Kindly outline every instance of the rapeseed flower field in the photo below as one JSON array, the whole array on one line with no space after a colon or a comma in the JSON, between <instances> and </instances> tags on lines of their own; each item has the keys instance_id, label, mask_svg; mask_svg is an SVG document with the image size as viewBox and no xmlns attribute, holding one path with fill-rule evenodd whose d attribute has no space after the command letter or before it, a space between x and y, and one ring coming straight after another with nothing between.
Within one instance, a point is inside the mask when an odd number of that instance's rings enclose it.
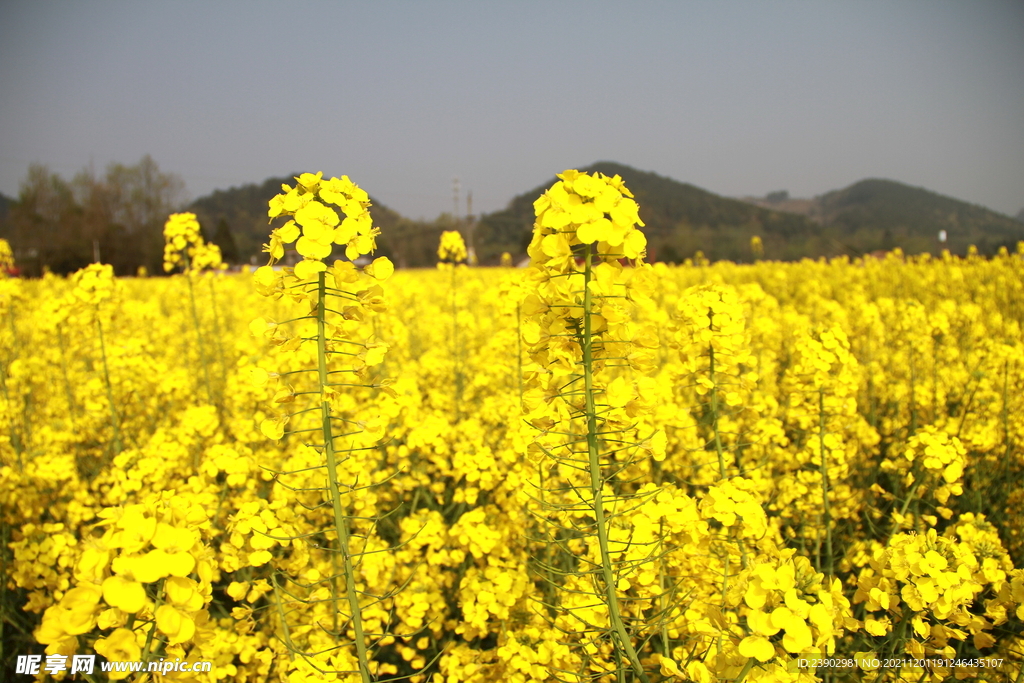
<instances>
[{"instance_id":1,"label":"rapeseed flower field","mask_svg":"<svg viewBox=\"0 0 1024 683\"><path fill-rule=\"evenodd\" d=\"M191 214L172 214L166 226L165 278L116 279L110 267L95 263L69 278L0 279L0 504L2 508L2 667L31 652L53 661L89 653L110 661L206 661L210 672L74 674L81 680L277 681L584 682L1024 681L1024 245L992 258L907 256L798 262L647 264L640 208L620 178L567 171L537 200L529 268L470 268L460 233L443 234L436 271L400 271L373 253L377 235L367 194L349 179L304 173L269 203L268 266L228 275ZM56 666L37 680L71 678Z\"/></svg>"}]
</instances>

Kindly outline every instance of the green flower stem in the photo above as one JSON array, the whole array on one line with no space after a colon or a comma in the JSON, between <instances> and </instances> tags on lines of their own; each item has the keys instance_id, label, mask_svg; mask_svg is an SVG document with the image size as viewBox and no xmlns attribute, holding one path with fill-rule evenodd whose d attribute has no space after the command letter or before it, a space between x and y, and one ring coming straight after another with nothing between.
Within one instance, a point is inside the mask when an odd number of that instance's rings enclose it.
<instances>
[{"instance_id":1,"label":"green flower stem","mask_svg":"<svg viewBox=\"0 0 1024 683\"><path fill-rule=\"evenodd\" d=\"M331 565L332 569L331 582L331 589L332 605L337 605L340 599L338 589L338 579L339 575L338 568L338 553L331 551ZM340 634L339 613L339 609L332 609L332 633L334 634L337 640Z\"/></svg>"},{"instance_id":2,"label":"green flower stem","mask_svg":"<svg viewBox=\"0 0 1024 683\"><path fill-rule=\"evenodd\" d=\"M452 350L454 366L455 392L455 403L454 412L456 424L460 419L462 394L464 381L461 364L458 341L457 279L456 274L457 263L452 263L451 272L451 293L452 299L451 303L452 317Z\"/></svg>"},{"instance_id":3,"label":"green flower stem","mask_svg":"<svg viewBox=\"0 0 1024 683\"><path fill-rule=\"evenodd\" d=\"M915 495L918 488L924 480L923 476L918 471L916 462L911 470L911 474L915 475L914 480L907 492L903 504L900 509L899 514L902 516L906 514L908 509L912 503L916 500ZM901 524L893 520L890 535L897 533Z\"/></svg>"},{"instance_id":4,"label":"green flower stem","mask_svg":"<svg viewBox=\"0 0 1024 683\"><path fill-rule=\"evenodd\" d=\"M337 463L334 447L331 420L331 407L328 399L322 396L321 401L322 429L328 476L328 483L333 509L335 527L338 537L338 551L342 556L347 600L351 611L355 643L360 672L363 683L371 683L372 680L369 669L353 566L349 545L348 519L342 509L341 495L338 484ZM318 275L317 330L318 375L321 387L328 386L327 354L326 345L327 341L326 322L326 279L324 271Z\"/></svg>"},{"instance_id":5,"label":"green flower stem","mask_svg":"<svg viewBox=\"0 0 1024 683\"><path fill-rule=\"evenodd\" d=\"M585 408L587 424L587 437L592 503L601 555L601 573L616 651L624 654L629 661L637 677L644 683L649 682L623 623L616 591L616 584L612 562L608 548L608 530L603 508L603 481L597 435L598 431L593 382L593 365L592 346L593 340L591 312L591 293L588 285L592 278L591 247L588 243L584 253L585 268L584 272L583 339L583 359L585 390Z\"/></svg>"},{"instance_id":6,"label":"green flower stem","mask_svg":"<svg viewBox=\"0 0 1024 683\"><path fill-rule=\"evenodd\" d=\"M725 480L726 474L723 449L720 436L718 414L718 391L717 384L715 380L715 361L713 345L709 344L710 376L709 378L712 383L711 398L712 424L713 422L714 439L719 466L720 479ZM709 320L713 319L713 312L709 312Z\"/></svg>"},{"instance_id":7,"label":"green flower stem","mask_svg":"<svg viewBox=\"0 0 1024 683\"><path fill-rule=\"evenodd\" d=\"M933 335L932 340L932 371L931 375L932 383L931 406L931 423L937 422L939 405L938 396L938 358L940 354L940 348L939 339Z\"/></svg>"},{"instance_id":8,"label":"green flower stem","mask_svg":"<svg viewBox=\"0 0 1024 683\"><path fill-rule=\"evenodd\" d=\"M185 275L188 282L190 305L193 324L196 333L206 392L209 405L215 405L210 381L207 357L198 315L192 279L192 274L189 269L190 265L188 257L186 255L186 266Z\"/></svg>"},{"instance_id":9,"label":"green flower stem","mask_svg":"<svg viewBox=\"0 0 1024 683\"><path fill-rule=\"evenodd\" d=\"M280 587L277 581L277 573L271 574L271 582L275 598L274 604L280 624L284 633L284 641L288 647L289 653L292 657L296 653L296 649L293 643L286 615L283 607Z\"/></svg>"},{"instance_id":10,"label":"green flower stem","mask_svg":"<svg viewBox=\"0 0 1024 683\"><path fill-rule=\"evenodd\" d=\"M729 549L726 547L724 551L723 564L723 575L721 607L723 611L727 608L727 600L730 572L730 556ZM716 650L720 656L722 652L722 637L720 634L716 640ZM731 536L731 530L729 535Z\"/></svg>"},{"instance_id":11,"label":"green flower stem","mask_svg":"<svg viewBox=\"0 0 1024 683\"><path fill-rule=\"evenodd\" d=\"M913 346L911 345L909 354L910 376L910 421L908 438L916 433L917 425L917 410L916 387L916 372L914 362Z\"/></svg>"},{"instance_id":12,"label":"green flower stem","mask_svg":"<svg viewBox=\"0 0 1024 683\"><path fill-rule=\"evenodd\" d=\"M62 377L64 386L65 394L68 405L68 412L71 430L73 432L77 432L76 424L77 418L77 411L69 374L67 358L67 343L64 335L62 326L58 324L56 328L58 336ZM80 460L81 450L81 444L77 439L73 445L76 462Z\"/></svg>"},{"instance_id":13,"label":"green flower stem","mask_svg":"<svg viewBox=\"0 0 1024 683\"><path fill-rule=\"evenodd\" d=\"M0 383L4 396L8 415L11 443L16 453L17 468L20 473L23 468L23 455L25 447L21 434L16 429L8 383L8 370L14 359L14 351L0 366ZM11 349L16 350L18 346L13 310L9 308L7 317L11 333Z\"/></svg>"},{"instance_id":14,"label":"green flower stem","mask_svg":"<svg viewBox=\"0 0 1024 683\"><path fill-rule=\"evenodd\" d=\"M2 543L2 547L0 547L0 661L8 661L5 658L4 646L5 626L7 619L6 609L8 604L7 590L8 576L8 566L7 555L10 539L10 528L7 523L3 523L0 527L0 543Z\"/></svg>"},{"instance_id":15,"label":"green flower stem","mask_svg":"<svg viewBox=\"0 0 1024 683\"><path fill-rule=\"evenodd\" d=\"M1001 472L1001 478L1006 478L1009 474L1009 470L1011 451L1011 443L1008 416L1008 380L1009 360L1004 361L1004 378L1002 390L1002 400L1001 419L1003 435L1004 454L1002 459Z\"/></svg>"},{"instance_id":16,"label":"green flower stem","mask_svg":"<svg viewBox=\"0 0 1024 683\"><path fill-rule=\"evenodd\" d=\"M147 635L143 651L141 657L141 661L147 662L150 654L151 648L157 625L156 618L156 613L162 604L165 579L160 579L157 588L157 597L153 613L153 620Z\"/></svg>"},{"instance_id":17,"label":"green flower stem","mask_svg":"<svg viewBox=\"0 0 1024 683\"><path fill-rule=\"evenodd\" d=\"M871 370L874 360L874 355L871 350L873 348L869 342L867 349L865 360L863 366L868 369L867 376L867 403L869 410L867 417L869 425L876 430L878 429L879 419L877 412L877 405L878 401L875 393L874 378L874 374Z\"/></svg>"},{"instance_id":18,"label":"green flower stem","mask_svg":"<svg viewBox=\"0 0 1024 683\"><path fill-rule=\"evenodd\" d=\"M549 612L556 601L555 590L556 573L554 569L554 559L552 555L552 545L548 542L544 547L543 563L538 572L542 575L545 604L549 606ZM542 514L549 506L545 500L546 486L545 476L546 466L546 461L542 459L538 462L539 484L539 501Z\"/></svg>"},{"instance_id":19,"label":"green flower stem","mask_svg":"<svg viewBox=\"0 0 1024 683\"><path fill-rule=\"evenodd\" d=\"M719 467L720 480L726 480L726 471L724 453L719 424L719 407L718 384L716 378L715 353L713 345L709 342L708 348L709 356L709 379L712 383L711 396L711 413L714 441ZM730 554L727 548L724 557L724 571L722 593L723 597L722 608L726 608L726 597L730 575ZM746 565L746 558L745 547L738 538L736 542L742 554L742 565ZM714 310L709 309L709 329L713 329ZM733 534L730 528L729 534L730 540ZM740 467L737 455L737 467ZM721 645L719 638L719 650Z\"/></svg>"},{"instance_id":20,"label":"green flower stem","mask_svg":"<svg viewBox=\"0 0 1024 683\"><path fill-rule=\"evenodd\" d=\"M664 541L665 537L664 528L664 518L659 523L658 561L659 565L659 604L662 615L660 619L661 623L661 633L663 649L663 655L666 657L671 657L671 649L668 628L668 607L665 603L666 589L664 551Z\"/></svg>"},{"instance_id":21,"label":"green flower stem","mask_svg":"<svg viewBox=\"0 0 1024 683\"><path fill-rule=\"evenodd\" d=\"M104 375L105 384L113 431L113 449L115 455L119 454L123 449L120 432L119 419L114 399L112 385L111 381L103 331L103 327L97 310L95 319L100 346Z\"/></svg>"},{"instance_id":22,"label":"green flower stem","mask_svg":"<svg viewBox=\"0 0 1024 683\"><path fill-rule=\"evenodd\" d=\"M226 382L227 366L222 339L222 329L215 287L214 286L215 280L214 276L209 278L211 301L211 307L213 318L216 345L221 368L221 388Z\"/></svg>"},{"instance_id":23,"label":"green flower stem","mask_svg":"<svg viewBox=\"0 0 1024 683\"><path fill-rule=\"evenodd\" d=\"M749 658L744 667L740 673L734 681L734 683L741 683L745 679L749 672L753 667L755 663L755 658Z\"/></svg>"},{"instance_id":24,"label":"green flower stem","mask_svg":"<svg viewBox=\"0 0 1024 683\"><path fill-rule=\"evenodd\" d=\"M829 485L827 455L824 440L826 433L824 405L824 390L819 388L819 436L820 458L820 469L822 481L823 509L826 543L826 559L825 566L820 568L830 577L833 573L833 554L831 520L829 497Z\"/></svg>"},{"instance_id":25,"label":"green flower stem","mask_svg":"<svg viewBox=\"0 0 1024 683\"><path fill-rule=\"evenodd\" d=\"M519 405L522 409L523 392L522 349L522 338L521 315L521 304L517 303L516 310L516 325L517 347L517 371L519 399Z\"/></svg>"},{"instance_id":26,"label":"green flower stem","mask_svg":"<svg viewBox=\"0 0 1024 683\"><path fill-rule=\"evenodd\" d=\"M11 445L15 449L17 469L20 473L23 469L23 454L24 448L14 423L10 394L7 383L7 363L0 363L0 387L2 389L7 409Z\"/></svg>"},{"instance_id":27,"label":"green flower stem","mask_svg":"<svg viewBox=\"0 0 1024 683\"><path fill-rule=\"evenodd\" d=\"M61 359L61 367L64 386L73 430L76 416L76 410L73 391L71 385L68 372L67 359L66 342L62 329L58 324L57 329Z\"/></svg>"}]
</instances>

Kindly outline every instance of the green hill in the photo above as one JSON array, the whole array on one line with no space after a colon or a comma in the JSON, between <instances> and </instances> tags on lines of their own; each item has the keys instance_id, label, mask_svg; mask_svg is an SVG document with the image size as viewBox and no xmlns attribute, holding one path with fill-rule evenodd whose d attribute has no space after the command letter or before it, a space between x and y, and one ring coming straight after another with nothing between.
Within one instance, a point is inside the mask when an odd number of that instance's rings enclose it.
<instances>
[{"instance_id":1,"label":"green hill","mask_svg":"<svg viewBox=\"0 0 1024 683\"><path fill-rule=\"evenodd\" d=\"M901 247L907 254L937 253L943 248L963 255L972 243L984 254L993 255L1002 245L1013 251L1018 240L1024 240L1024 225L1019 221L985 208L889 180L868 179L810 200L789 200L787 192L772 193L779 196L745 201L723 197L686 183L612 162L600 162L579 170L621 176L637 199L649 244L649 260L677 261L691 257L699 250L712 260L751 261L750 238L758 234L763 239L765 258L786 260L810 257L846 255L855 256ZM533 201L556 180L551 180L514 198L505 210L482 216L476 231L476 246L483 262L495 261L503 250L522 255L530 238L533 220ZM939 230L946 230L947 242L938 241Z\"/></svg>"},{"instance_id":2,"label":"green hill","mask_svg":"<svg viewBox=\"0 0 1024 683\"><path fill-rule=\"evenodd\" d=\"M758 207L742 201L723 197L689 184L613 162L600 162L578 170L621 176L637 200L649 244L649 260L679 261L691 257L699 250L711 258L751 262L750 238L756 234L763 238L766 258L787 259L843 252L843 246L831 240L822 228L806 217ZM476 229L476 243L482 262L495 261L502 251L523 255L530 238L534 218L533 201L558 179L553 177L549 181L514 198L505 210L482 216Z\"/></svg>"},{"instance_id":3,"label":"green hill","mask_svg":"<svg viewBox=\"0 0 1024 683\"><path fill-rule=\"evenodd\" d=\"M1003 245L1013 251L1018 240L1024 240L1024 225L1018 221L983 207L890 180L866 179L840 190L833 191L816 198L816 213L827 229L839 231L844 241L863 251L901 247L906 253L913 254L947 248L953 253L963 254L972 243L984 254L993 254ZM947 240L943 246L937 239L940 230L946 230Z\"/></svg>"},{"instance_id":4,"label":"green hill","mask_svg":"<svg viewBox=\"0 0 1024 683\"><path fill-rule=\"evenodd\" d=\"M981 207L888 180L869 179L811 200L770 201L753 199L746 201L723 197L686 183L612 162L600 162L578 170L621 176L637 199L649 244L649 260L680 261L702 251L709 259L751 262L750 238L758 234L763 240L765 258L783 260L847 254L853 257L898 246L911 254L947 248L962 255L972 243L987 255L1005 245L1012 250L1018 240L1024 240L1024 223ZM188 210L196 212L207 235L215 235L219 245L226 230L235 244L238 261L262 263L266 257L261 251L268 234L267 204L284 183L293 184L293 177L287 176L214 192L193 202ZM506 209L481 216L474 230L474 241L481 264L497 263L502 252L508 251L517 258L523 257L532 232L534 200L557 179L553 177L546 182L513 198ZM431 222L409 220L375 201L371 209L375 224L382 229L378 254L391 257L399 267L420 267L434 264L440 232L455 227L447 214ZM939 230L947 230L947 243L942 246L937 239Z\"/></svg>"}]
</instances>

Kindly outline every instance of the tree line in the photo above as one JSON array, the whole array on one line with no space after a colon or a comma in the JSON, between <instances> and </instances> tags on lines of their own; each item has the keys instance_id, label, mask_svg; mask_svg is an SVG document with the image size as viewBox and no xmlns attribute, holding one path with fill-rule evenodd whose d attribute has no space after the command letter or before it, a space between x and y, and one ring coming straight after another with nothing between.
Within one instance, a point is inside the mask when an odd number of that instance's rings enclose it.
<instances>
[{"instance_id":1,"label":"tree line","mask_svg":"<svg viewBox=\"0 0 1024 683\"><path fill-rule=\"evenodd\" d=\"M679 262L700 252L712 260L750 261L759 256L751 251L751 237L762 239L765 258L786 260L843 254L854 257L899 246L910 254L947 248L962 255L972 243L985 255L1004 245L1012 251L1024 235L1022 223L977 206L891 181L866 180L815 199L816 217L774 210L714 194L691 185L615 163L602 162L582 170L621 176L636 195L648 240L648 261ZM110 164L102 175L87 167L68 181L41 165L31 165L17 197L5 208L0 201L0 236L9 240L23 275L38 276L47 270L64 275L97 260L113 265L117 275L134 275L141 266L153 274L162 272L163 226L169 214L183 209L198 214L205 241L217 244L228 264L259 264L267 261L262 249L268 234L267 202L294 178L285 176L214 192L185 205L183 181L174 173L164 173L148 154L135 165ZM524 257L533 222L533 200L553 181L518 196L503 210L476 217L443 214L432 221L408 219L371 198L374 224L382 230L377 242L379 255L389 256L399 268L433 267L439 238L445 230L460 230L481 265L496 265L506 251L517 261ZM938 241L939 229L949 237L947 242ZM783 200L785 193L777 192L768 199ZM339 248L334 258L345 258Z\"/></svg>"},{"instance_id":2,"label":"tree line","mask_svg":"<svg viewBox=\"0 0 1024 683\"><path fill-rule=\"evenodd\" d=\"M0 225L0 235L11 243L21 275L36 277L47 271L62 274L73 272L95 261L111 264L118 275L135 275L143 267L150 273L162 272L163 228L169 214L181 209L184 197L184 182L176 174L163 172L148 154L135 165L111 163L102 175L86 167L68 180L41 164L30 166L16 199L10 202ZM206 235L207 239L223 242L222 251L231 251L231 234L226 225L218 225L214 235Z\"/></svg>"},{"instance_id":3,"label":"tree line","mask_svg":"<svg viewBox=\"0 0 1024 683\"><path fill-rule=\"evenodd\" d=\"M12 245L20 274L37 278L47 271L64 275L97 261L113 265L116 275L136 275L142 267L150 274L162 274L163 257L163 228L169 214L183 210L197 213L205 241L218 245L227 264L262 264L267 259L262 250L268 234L267 201L279 191L282 183L294 182L291 176L268 179L261 183L217 191L186 204L182 179L176 174L161 171L157 163L147 154L136 165L110 164L102 175L87 167L68 180L42 164L31 165L16 197L0 208L0 235ZM433 221L411 220L373 200L374 225L381 228L377 254L388 256L400 267L432 267L437 261L437 243L444 230L458 229L469 235L472 231L472 220L443 214ZM336 258L344 258L342 249L337 250Z\"/></svg>"}]
</instances>

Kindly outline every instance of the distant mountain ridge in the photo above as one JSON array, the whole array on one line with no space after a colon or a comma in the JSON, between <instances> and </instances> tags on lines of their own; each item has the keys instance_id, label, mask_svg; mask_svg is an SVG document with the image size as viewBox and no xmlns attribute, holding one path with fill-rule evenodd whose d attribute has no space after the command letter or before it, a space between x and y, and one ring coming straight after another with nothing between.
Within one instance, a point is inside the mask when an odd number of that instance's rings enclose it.
<instances>
[{"instance_id":1,"label":"distant mountain ridge","mask_svg":"<svg viewBox=\"0 0 1024 683\"><path fill-rule=\"evenodd\" d=\"M891 249L898 245L907 253L934 251L936 247L949 249L952 253L962 253L973 243L982 253L994 253L1001 245L1013 250L1017 241L1023 238L1021 221L980 206L952 198L924 189L885 179L865 179L840 190L832 191L810 200L780 198L776 192L762 198L743 198L756 205L798 212L827 227L839 230L848 241L865 245L877 243L879 249ZM938 243L939 231L945 231L946 243Z\"/></svg>"},{"instance_id":2,"label":"distant mountain ridge","mask_svg":"<svg viewBox=\"0 0 1024 683\"><path fill-rule=\"evenodd\" d=\"M765 258L782 260L844 255L857 256L900 247L909 255L946 248L962 255L972 243L984 254L993 254L1001 245L1013 250L1017 241L1024 240L1024 223L985 208L891 180L867 179L811 199L791 199L785 192L772 193L771 198L727 198L687 183L613 162L598 162L577 170L621 176L638 201L649 245L649 260L680 261L701 252L710 259L749 262L755 258L749 243L755 234L763 240ZM211 193L192 202L188 210L196 211L204 228L212 231L221 219L228 224L241 261L262 260L261 245L266 242L269 229L266 203L286 185L295 183L291 175ZM505 209L480 216L472 232L480 263L496 263L504 251L521 258L532 234L534 200L557 180L553 175L549 180L513 198ZM433 221L413 221L375 201L370 212L383 233L378 241L381 254L391 256L400 266L432 266L439 233L456 227L448 215ZM946 230L947 242L939 243L939 230Z\"/></svg>"},{"instance_id":3,"label":"distant mountain ridge","mask_svg":"<svg viewBox=\"0 0 1024 683\"><path fill-rule=\"evenodd\" d=\"M765 258L786 260L808 257L848 255L854 257L899 247L909 254L928 252L936 254L944 248L961 255L973 244L984 254L994 254L1001 246L1013 251L1018 241L1024 240L1024 223L989 209L891 180L866 179L810 200L791 198L785 192L771 193L767 198L739 200L723 197L686 183L612 162L601 162L577 170L621 176L637 199L648 239L650 259L676 261L694 256L698 250L713 260L751 261L750 238L757 234L763 241ZM519 252L531 233L533 200L556 180L548 182L514 198L505 210L482 216L477 236L490 243L480 249L484 255L496 249ZM946 242L939 241L940 231L945 231Z\"/></svg>"},{"instance_id":4,"label":"distant mountain ridge","mask_svg":"<svg viewBox=\"0 0 1024 683\"><path fill-rule=\"evenodd\" d=\"M720 196L690 184L613 162L599 162L576 170L592 173L599 172L609 176L620 175L638 203L649 245L649 256L659 260L678 261L700 251L710 258L751 261L750 238L756 234L762 236L767 252L770 247L776 258L800 258L809 244L814 252L819 250L820 228L807 217L754 206L746 202ZM515 197L504 210L482 216L477 227L478 249L484 262L502 252L523 253L530 237L534 218L533 201L558 179L553 176L549 181Z\"/></svg>"}]
</instances>

